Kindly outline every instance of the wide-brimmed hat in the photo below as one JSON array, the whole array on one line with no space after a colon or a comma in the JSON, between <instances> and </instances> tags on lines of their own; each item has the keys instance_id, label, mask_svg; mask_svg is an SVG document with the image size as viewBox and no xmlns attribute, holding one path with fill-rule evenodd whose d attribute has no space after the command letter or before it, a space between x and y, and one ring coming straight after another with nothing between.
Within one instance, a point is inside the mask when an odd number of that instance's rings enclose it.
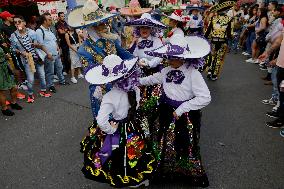
<instances>
[{"instance_id":1,"label":"wide-brimmed hat","mask_svg":"<svg viewBox=\"0 0 284 189\"><path fill-rule=\"evenodd\" d=\"M144 13L141 17L140 19L133 20L126 23L125 25L128 26L144 26L153 28L166 29L167 27L163 24L160 22L152 18L150 14L148 13Z\"/></svg>"},{"instance_id":2,"label":"wide-brimmed hat","mask_svg":"<svg viewBox=\"0 0 284 189\"><path fill-rule=\"evenodd\" d=\"M193 10L204 11L205 9L206 8L197 4L193 4L191 5L190 5L186 7L188 11L189 9L190 11Z\"/></svg>"},{"instance_id":3,"label":"wide-brimmed hat","mask_svg":"<svg viewBox=\"0 0 284 189\"><path fill-rule=\"evenodd\" d=\"M202 58L210 53L211 49L209 42L204 38L197 36L185 36L180 34L176 34L171 37L169 43L168 43L163 46L152 51L145 51L145 54L152 56L157 57L168 59L179 59L183 60L194 59Z\"/></svg>"},{"instance_id":4,"label":"wide-brimmed hat","mask_svg":"<svg viewBox=\"0 0 284 189\"><path fill-rule=\"evenodd\" d=\"M120 13L123 15L130 16L139 16L143 14L143 13L147 13L151 11L153 9L151 8L141 8L140 4L138 0L131 0L128 6L129 7L125 7L120 9Z\"/></svg>"},{"instance_id":5,"label":"wide-brimmed hat","mask_svg":"<svg viewBox=\"0 0 284 189\"><path fill-rule=\"evenodd\" d=\"M179 9L180 10L176 10L169 16L168 17L168 18L181 22L185 21L183 19L183 13L182 15L183 11Z\"/></svg>"},{"instance_id":6,"label":"wide-brimmed hat","mask_svg":"<svg viewBox=\"0 0 284 189\"><path fill-rule=\"evenodd\" d=\"M236 2L234 1L226 1L219 3L210 7L209 10L211 12L222 12L227 10L233 7L234 5L235 7Z\"/></svg>"},{"instance_id":7,"label":"wide-brimmed hat","mask_svg":"<svg viewBox=\"0 0 284 189\"><path fill-rule=\"evenodd\" d=\"M67 21L68 25L74 28L86 27L90 25L98 25L103 22L106 22L111 18L115 16L117 16L117 14L107 13L100 9L97 3L93 0L87 0L83 6L82 5L75 8L70 12L67 18Z\"/></svg>"},{"instance_id":8,"label":"wide-brimmed hat","mask_svg":"<svg viewBox=\"0 0 284 189\"><path fill-rule=\"evenodd\" d=\"M89 83L97 85L100 85L112 82L124 77L126 78L128 73L133 69L135 65L139 58L135 58L128 60L123 61L119 56L113 54L105 57L102 64L92 68L85 74L85 78Z\"/></svg>"}]
</instances>

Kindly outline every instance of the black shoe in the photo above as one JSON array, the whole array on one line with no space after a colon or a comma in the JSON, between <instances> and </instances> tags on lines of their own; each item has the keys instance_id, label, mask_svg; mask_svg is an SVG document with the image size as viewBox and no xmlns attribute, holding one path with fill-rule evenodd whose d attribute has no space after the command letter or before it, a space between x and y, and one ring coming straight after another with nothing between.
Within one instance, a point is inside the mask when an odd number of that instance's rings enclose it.
<instances>
[{"instance_id":1,"label":"black shoe","mask_svg":"<svg viewBox=\"0 0 284 189\"><path fill-rule=\"evenodd\" d=\"M56 90L54 86L51 86L49 89L50 92L55 93L56 93Z\"/></svg>"},{"instance_id":2,"label":"black shoe","mask_svg":"<svg viewBox=\"0 0 284 189\"><path fill-rule=\"evenodd\" d=\"M279 118L275 120L270 122L266 122L266 126L270 127L271 128L283 128L284 126L284 121L279 119Z\"/></svg>"},{"instance_id":3,"label":"black shoe","mask_svg":"<svg viewBox=\"0 0 284 189\"><path fill-rule=\"evenodd\" d=\"M62 85L70 85L70 83L69 83L65 81L65 82L59 84Z\"/></svg>"},{"instance_id":4,"label":"black shoe","mask_svg":"<svg viewBox=\"0 0 284 189\"><path fill-rule=\"evenodd\" d=\"M17 103L13 104L11 102L10 106L12 109L17 110L22 110L23 108L18 104Z\"/></svg>"},{"instance_id":5,"label":"black shoe","mask_svg":"<svg viewBox=\"0 0 284 189\"><path fill-rule=\"evenodd\" d=\"M5 109L7 110L2 110L2 114L6 116L13 116L16 114L9 109Z\"/></svg>"},{"instance_id":6,"label":"black shoe","mask_svg":"<svg viewBox=\"0 0 284 189\"><path fill-rule=\"evenodd\" d=\"M268 112L265 114L269 117L274 118L279 118L279 113L277 112L272 112L274 111L270 112Z\"/></svg>"}]
</instances>

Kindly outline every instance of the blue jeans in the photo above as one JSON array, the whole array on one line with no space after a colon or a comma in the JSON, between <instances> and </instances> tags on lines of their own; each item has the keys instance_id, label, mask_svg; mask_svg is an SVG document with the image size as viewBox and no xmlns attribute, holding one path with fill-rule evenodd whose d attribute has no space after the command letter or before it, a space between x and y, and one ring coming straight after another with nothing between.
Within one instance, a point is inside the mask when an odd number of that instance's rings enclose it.
<instances>
[{"instance_id":1,"label":"blue jeans","mask_svg":"<svg viewBox=\"0 0 284 189\"><path fill-rule=\"evenodd\" d=\"M31 95L34 93L33 89L34 79L34 75L35 73L31 72L30 66L26 63L24 65L25 71L27 78L28 82L27 84L28 90L28 94ZM36 64L35 62L36 74L37 73L40 80L40 83L41 91L46 91L46 85L45 74L44 65Z\"/></svg>"},{"instance_id":2,"label":"blue jeans","mask_svg":"<svg viewBox=\"0 0 284 189\"><path fill-rule=\"evenodd\" d=\"M53 55L53 60L50 60L46 58L45 63L45 70L46 78L47 88L54 86L53 80L54 78L54 70L56 70L56 75L57 75L59 79L59 83L61 83L61 84L65 82L65 78L64 78L62 70L63 70L63 67L60 56L58 55Z\"/></svg>"},{"instance_id":3,"label":"blue jeans","mask_svg":"<svg viewBox=\"0 0 284 189\"><path fill-rule=\"evenodd\" d=\"M279 93L277 81L277 68L278 70L277 66L276 66L272 68L271 78L272 84L273 82L272 97L274 101L278 101L279 97Z\"/></svg>"},{"instance_id":4,"label":"blue jeans","mask_svg":"<svg viewBox=\"0 0 284 189\"><path fill-rule=\"evenodd\" d=\"M256 35L254 31L252 33L251 31L248 35L246 42L246 49L247 53L252 54L252 46L254 39L255 41Z\"/></svg>"}]
</instances>

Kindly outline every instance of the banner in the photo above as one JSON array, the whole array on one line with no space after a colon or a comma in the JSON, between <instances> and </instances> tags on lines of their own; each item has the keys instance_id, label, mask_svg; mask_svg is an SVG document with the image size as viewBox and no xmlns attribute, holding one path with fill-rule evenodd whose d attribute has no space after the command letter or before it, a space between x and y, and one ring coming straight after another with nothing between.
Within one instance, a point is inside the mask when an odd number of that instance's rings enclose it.
<instances>
[{"instance_id":1,"label":"banner","mask_svg":"<svg viewBox=\"0 0 284 189\"><path fill-rule=\"evenodd\" d=\"M126 7L125 6L125 0L95 0L98 2L100 1L105 8L107 7L114 6L118 8ZM77 5L83 5L86 0L77 0Z\"/></svg>"},{"instance_id":2,"label":"banner","mask_svg":"<svg viewBox=\"0 0 284 189\"><path fill-rule=\"evenodd\" d=\"M67 13L66 7L67 5L66 1L62 2L63 1L55 1L53 2L41 2L37 3L38 8L39 12L40 15L46 12L49 12L54 20L56 20L58 17L58 13L61 12Z\"/></svg>"}]
</instances>

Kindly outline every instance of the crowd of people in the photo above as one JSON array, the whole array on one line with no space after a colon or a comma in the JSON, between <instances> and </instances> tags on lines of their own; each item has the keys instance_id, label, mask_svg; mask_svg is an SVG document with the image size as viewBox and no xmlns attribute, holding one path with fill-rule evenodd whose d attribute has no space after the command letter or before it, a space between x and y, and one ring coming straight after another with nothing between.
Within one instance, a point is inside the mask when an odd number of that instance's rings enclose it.
<instances>
[{"instance_id":1,"label":"crowd of people","mask_svg":"<svg viewBox=\"0 0 284 189\"><path fill-rule=\"evenodd\" d=\"M274 128L284 127L284 85L282 81L284 77L283 7L275 1L270 2L267 7L263 4L247 3L231 1L220 1L214 5L204 4L198 0L194 0L178 7L168 4L158 9L142 8L137 0L131 0L127 7L119 9L115 7L104 7L93 0L87 0L84 5L70 11L66 20L64 13L60 12L56 25L48 12L28 22L22 15L14 15L6 11L0 13L3 23L0 29L0 99L3 114L7 116L15 115L11 109L22 110L21 106L17 103L17 98L26 98L18 89L26 87L28 103L33 103L35 99L34 82L36 73L40 83L39 97L51 97L51 93L56 93L55 81L62 85L69 85L65 77L70 73L71 83L76 84L78 79L84 78L89 82L90 98L94 122L89 128L89 134L81 141L81 150L84 154L84 164L82 171L87 178L117 187L148 185L149 180L156 182L186 181L189 185L205 187L210 185L201 161L199 144L201 120L201 109L209 104L211 100L210 92L201 74L206 71L208 80L215 81L219 80L227 51L238 53L243 50L243 56L250 56L246 62L259 64L261 70L267 70L266 84L273 84L272 97L262 101L264 104L275 105L272 112L267 112L268 116L278 118L272 122L267 122L267 126ZM11 101L6 100L6 91L10 91ZM284 130L280 132L284 138Z\"/></svg>"},{"instance_id":2,"label":"crowd of people","mask_svg":"<svg viewBox=\"0 0 284 189\"><path fill-rule=\"evenodd\" d=\"M277 120L265 123L267 126L273 128L281 128L284 124L282 112L283 112L283 100L281 96L282 93L281 88L282 76L281 70L283 67L283 46L281 52L281 42L283 38L284 18L284 9L283 5L278 5L278 1L271 1L266 7L257 4L243 9L236 6L231 10L229 11L227 15L237 15L235 18L235 23L234 36L231 45L231 50L236 53L242 50L242 55L249 57L246 61L248 63L258 64L260 69L268 72L262 79L266 82L263 84L272 86L272 92L271 97L262 101L263 104L265 104L274 106L271 112L267 112L266 115L272 118L276 118ZM284 130L281 130L280 134L284 137Z\"/></svg>"}]
</instances>

